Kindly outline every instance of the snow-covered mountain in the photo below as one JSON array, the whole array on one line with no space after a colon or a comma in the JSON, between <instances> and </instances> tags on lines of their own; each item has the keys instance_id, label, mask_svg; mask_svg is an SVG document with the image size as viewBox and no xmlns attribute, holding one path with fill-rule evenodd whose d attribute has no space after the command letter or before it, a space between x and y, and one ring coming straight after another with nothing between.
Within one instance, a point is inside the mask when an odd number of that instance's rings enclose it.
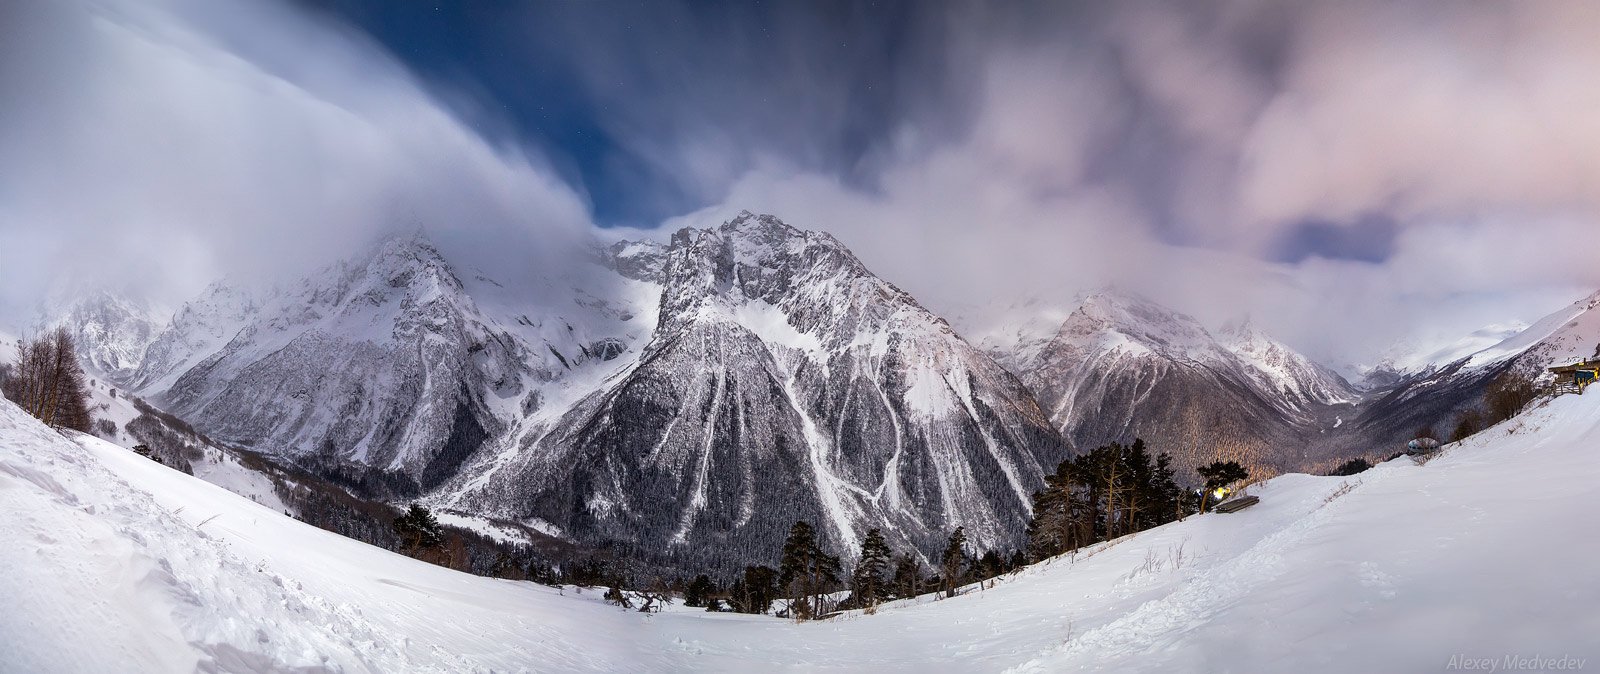
<instances>
[{"instance_id":1,"label":"snow-covered mountain","mask_svg":"<svg viewBox=\"0 0 1600 674\"><path fill-rule=\"evenodd\" d=\"M1429 365L1376 391L1364 407L1353 428L1371 441L1388 443L1419 428L1430 427L1442 435L1448 433L1467 410L1481 410L1484 392L1495 379L1510 371L1537 381L1548 378L1548 367L1600 355L1600 291L1553 313L1494 345L1449 361Z\"/></svg>"},{"instance_id":2,"label":"snow-covered mountain","mask_svg":"<svg viewBox=\"0 0 1600 674\"><path fill-rule=\"evenodd\" d=\"M546 384L588 364L614 357L647 331L630 325L641 308L620 300L601 300L568 286L563 296L546 297L556 308L530 317L525 312L533 302L513 303L509 290L483 275L461 276L423 236L393 237L354 259L332 265L295 282L260 289L217 284L177 313L170 328L153 343L133 380L141 391L213 436L351 480L379 494L412 494L443 482L486 441L504 432L516 418L543 405Z\"/></svg>"},{"instance_id":3,"label":"snow-covered mountain","mask_svg":"<svg viewBox=\"0 0 1600 674\"><path fill-rule=\"evenodd\" d=\"M1185 466L1229 456L1288 466L1311 456L1304 436L1326 430L1340 422L1333 408L1353 404L1359 397L1342 378L1242 321L1216 337L1191 317L1133 295L1108 290L1091 294L1045 339L1021 330L1012 351L995 351L1006 364L1022 376L1061 432L1080 450L1142 437L1158 451L1170 452Z\"/></svg>"},{"instance_id":4,"label":"snow-covered mountain","mask_svg":"<svg viewBox=\"0 0 1600 674\"><path fill-rule=\"evenodd\" d=\"M1065 445L1022 383L896 286L871 274L842 244L825 234L796 230L773 217L744 214L718 228L682 230L668 243L626 241L594 248L582 274L504 285L485 274L459 268L420 234L391 238L360 255L290 282L261 286L218 282L178 311L127 378L137 392L220 441L265 453L384 499L423 497L459 516L511 519L578 542L624 541L668 556L701 555L709 544L719 565L766 555L796 519L811 519L840 551L851 550L869 527L930 552L959 524L979 546L1010 546L1018 539L1043 472L1065 455Z\"/></svg>"},{"instance_id":5,"label":"snow-covered mountain","mask_svg":"<svg viewBox=\"0 0 1600 674\"><path fill-rule=\"evenodd\" d=\"M42 304L31 330L35 335L64 325L71 332L85 365L97 374L120 384L128 381L142 362L147 348L159 336L169 320L170 312L133 296L123 295L104 290L72 294L56 292Z\"/></svg>"},{"instance_id":6,"label":"snow-covered mountain","mask_svg":"<svg viewBox=\"0 0 1600 674\"><path fill-rule=\"evenodd\" d=\"M1014 545L1045 467L1063 457L1062 443L1022 383L898 288L872 274L843 245L827 234L797 230L770 216L743 214L717 228L679 230L665 249L624 244L617 249L662 262L659 326L634 360L560 417L528 425L510 446L465 470L459 483L448 486L451 506L539 523L580 538L620 538L691 556L704 549L766 555L796 519L810 519L839 550L851 550L869 527L930 552L958 524L978 546Z\"/></svg>"},{"instance_id":7,"label":"snow-covered mountain","mask_svg":"<svg viewBox=\"0 0 1600 674\"><path fill-rule=\"evenodd\" d=\"M1224 326L1218 336L1219 342L1242 360L1259 385L1266 390L1276 392L1292 403L1303 408L1313 405L1337 405L1357 402L1361 397L1351 384L1333 370L1314 361L1261 331L1253 322L1246 318Z\"/></svg>"},{"instance_id":8,"label":"snow-covered mountain","mask_svg":"<svg viewBox=\"0 0 1600 674\"><path fill-rule=\"evenodd\" d=\"M1445 366L1501 343L1521 333L1531 326L1519 320L1487 325L1460 338L1422 342L1407 340L1386 349L1374 364L1355 367L1363 388L1371 390L1391 386L1403 379Z\"/></svg>"},{"instance_id":9,"label":"snow-covered mountain","mask_svg":"<svg viewBox=\"0 0 1600 674\"><path fill-rule=\"evenodd\" d=\"M1486 368L1502 362L1513 361L1527 373L1540 379L1548 375L1544 368L1587 358L1600 358L1600 300L1600 290L1541 319L1527 328L1489 348L1473 353L1467 360L1467 368Z\"/></svg>"}]
</instances>

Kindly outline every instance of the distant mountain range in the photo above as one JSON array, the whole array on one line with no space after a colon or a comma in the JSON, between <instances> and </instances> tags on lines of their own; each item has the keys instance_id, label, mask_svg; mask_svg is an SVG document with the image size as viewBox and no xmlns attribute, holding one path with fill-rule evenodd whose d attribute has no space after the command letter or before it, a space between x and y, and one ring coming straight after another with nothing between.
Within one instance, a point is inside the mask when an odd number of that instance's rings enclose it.
<instances>
[{"instance_id":1,"label":"distant mountain range","mask_svg":"<svg viewBox=\"0 0 1600 674\"><path fill-rule=\"evenodd\" d=\"M808 519L837 550L850 553L869 527L931 556L951 529L961 525L978 548L1010 548L1020 541L1033 493L1059 460L1106 443L1142 438L1186 468L1225 457L1276 470L1300 469L1399 446L1419 424L1445 424L1478 401L1488 380L1512 367L1535 375L1549 362L1592 354L1600 345L1600 293L1470 356L1413 370L1396 367L1358 387L1242 320L1213 333L1189 317L1137 296L1102 290L1072 306L1039 308L974 345L903 290L872 273L833 236L796 229L771 216L744 213L718 227L679 230L669 241L595 244L572 269L511 286L451 262L422 235L400 236L300 279L263 287L218 282L169 317L134 300L103 292L52 300L40 322L74 329L89 367L215 437L335 480L366 496L393 501L421 500L466 519L512 521L577 543L625 545L638 553L720 569L770 557L794 519Z\"/></svg>"}]
</instances>

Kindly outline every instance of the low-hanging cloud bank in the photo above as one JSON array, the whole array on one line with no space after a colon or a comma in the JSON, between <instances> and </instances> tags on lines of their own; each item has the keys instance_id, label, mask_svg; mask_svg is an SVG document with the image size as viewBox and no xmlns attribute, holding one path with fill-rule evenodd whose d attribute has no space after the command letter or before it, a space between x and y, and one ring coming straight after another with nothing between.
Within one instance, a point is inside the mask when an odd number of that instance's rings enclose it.
<instances>
[{"instance_id":1,"label":"low-hanging cloud bank","mask_svg":"<svg viewBox=\"0 0 1600 674\"><path fill-rule=\"evenodd\" d=\"M720 8L664 0L643 6L559 3L498 8L491 47L510 65L550 71L614 146L590 165L619 166L601 198L637 201L614 211L667 213L661 229L711 222L741 209L772 212L799 226L832 230L879 272L938 308L981 324L1027 297L1057 301L1108 282L1139 290L1214 322L1245 312L1298 347L1335 363L1367 361L1401 336L1447 337L1510 318L1532 319L1600 285L1591 250L1600 210L1600 84L1600 6L1589 3L1285 3L1223 0L1197 3L889 3L885 15L858 4L801 3ZM422 224L446 245L500 269L546 269L593 232L593 188L547 167L575 150L519 139L515 120L481 120L497 93L424 80L356 27L287 3L175 0L147 3L23 0L0 8L0 259L6 266L0 313L30 304L59 269L86 262L108 279L138 279L151 293L175 300L222 273L266 275L341 253L382 232Z\"/></svg>"},{"instance_id":2,"label":"low-hanging cloud bank","mask_svg":"<svg viewBox=\"0 0 1600 674\"><path fill-rule=\"evenodd\" d=\"M787 213L805 225L831 228L886 275L936 299L991 307L1034 295L1055 299L1108 282L1139 289L1216 322L1246 311L1302 349L1338 364L1369 361L1398 338L1448 338L1506 318L1532 319L1600 286L1600 267L1590 260L1600 221L1600 129L1591 118L1600 105L1600 6L1580 3L1119 3L1114 7L1035 6L1027 28L953 18L945 26L950 61L979 64L957 76L972 110L959 135L929 135L913 120L874 156L869 190L812 170L770 160L730 182L724 204L682 221L710 220L738 207Z\"/></svg>"},{"instance_id":3,"label":"low-hanging cloud bank","mask_svg":"<svg viewBox=\"0 0 1600 674\"><path fill-rule=\"evenodd\" d=\"M64 275L177 302L218 277L271 278L305 269L355 248L386 232L424 227L441 245L500 268L541 267L569 258L562 245L586 237L590 227L584 200L528 153L491 145L440 105L398 64L358 34L273 3L182 0L131 2L19 0L0 9L0 217L4 282L0 304L16 320Z\"/></svg>"}]
</instances>

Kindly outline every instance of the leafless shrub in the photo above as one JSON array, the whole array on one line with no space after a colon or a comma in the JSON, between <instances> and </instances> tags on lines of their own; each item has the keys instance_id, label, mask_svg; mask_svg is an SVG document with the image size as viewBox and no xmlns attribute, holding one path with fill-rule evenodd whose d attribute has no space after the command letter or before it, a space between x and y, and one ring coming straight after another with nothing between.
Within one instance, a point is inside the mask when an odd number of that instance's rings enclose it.
<instances>
[{"instance_id":1,"label":"leafless shrub","mask_svg":"<svg viewBox=\"0 0 1600 674\"><path fill-rule=\"evenodd\" d=\"M1357 481L1353 483L1346 481L1342 481L1339 487L1327 496L1323 501L1324 505L1328 504L1341 497L1351 492L1355 487L1360 485L1362 481Z\"/></svg>"}]
</instances>

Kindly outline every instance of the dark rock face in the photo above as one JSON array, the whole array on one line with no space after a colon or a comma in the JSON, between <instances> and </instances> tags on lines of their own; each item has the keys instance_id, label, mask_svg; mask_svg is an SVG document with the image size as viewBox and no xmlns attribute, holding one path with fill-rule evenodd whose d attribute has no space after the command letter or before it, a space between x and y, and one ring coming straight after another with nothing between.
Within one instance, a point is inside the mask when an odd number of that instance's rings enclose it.
<instances>
[{"instance_id":1,"label":"dark rock face","mask_svg":"<svg viewBox=\"0 0 1600 674\"><path fill-rule=\"evenodd\" d=\"M631 540L648 549L693 555L719 549L732 559L767 559L796 519L811 520L838 551L852 551L867 528L880 527L893 539L931 553L957 524L982 547L1017 544L1044 467L1062 458L1065 448L1027 389L902 291L873 275L832 236L793 229L772 217L744 214L716 229L679 231L666 252L658 327L636 363L548 425L523 435L517 457L461 492L459 504L514 517L540 519L577 538Z\"/></svg>"}]
</instances>

